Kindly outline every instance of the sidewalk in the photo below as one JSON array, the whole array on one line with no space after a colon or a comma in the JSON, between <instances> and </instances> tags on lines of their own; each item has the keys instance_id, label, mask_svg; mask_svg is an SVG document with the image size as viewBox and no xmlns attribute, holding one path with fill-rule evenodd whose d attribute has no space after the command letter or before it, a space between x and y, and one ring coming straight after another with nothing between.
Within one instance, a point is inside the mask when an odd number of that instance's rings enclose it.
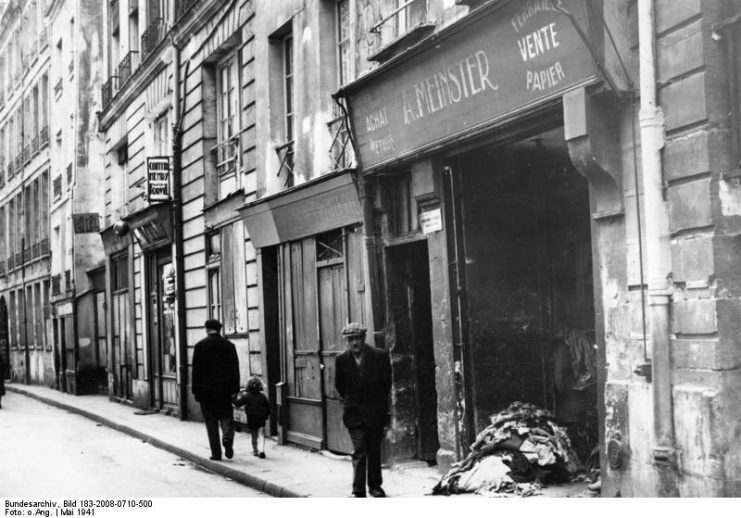
<instances>
[{"instance_id":1,"label":"sidewalk","mask_svg":"<svg viewBox=\"0 0 741 518\"><path fill-rule=\"evenodd\" d=\"M283 446L270 439L266 440L266 460L253 457L249 433L237 433L235 437L235 454L232 460L211 461L205 427L202 422L184 421L162 414L137 414L141 409L110 401L103 395L74 396L41 386L6 383L6 390L36 399L45 403L85 417L132 436L179 456L222 476L277 497L347 497L350 493L351 465L348 457L342 457L323 452L312 452L291 446ZM383 470L384 487L389 497L420 497L428 494L440 477L436 469L417 462Z\"/></svg>"},{"instance_id":2,"label":"sidewalk","mask_svg":"<svg viewBox=\"0 0 741 518\"><path fill-rule=\"evenodd\" d=\"M8 391L34 398L45 403L85 417L177 455L213 472L276 497L348 497L350 492L351 468L349 457L337 456L327 452L313 452L290 446L279 445L273 440L266 440L266 459L258 459L252 455L249 434L236 433L234 458L211 462L205 427L202 422L186 421L159 413L144 413L138 408L110 401L103 395L74 396L41 386L5 383ZM384 488L389 497L422 497L430 494L432 488L440 478L438 471L422 462L409 462L383 470ZM586 492L586 483L573 483L560 486L550 486L542 489L542 494L533 498L582 496ZM479 497L471 495L459 495L451 498Z\"/></svg>"}]
</instances>

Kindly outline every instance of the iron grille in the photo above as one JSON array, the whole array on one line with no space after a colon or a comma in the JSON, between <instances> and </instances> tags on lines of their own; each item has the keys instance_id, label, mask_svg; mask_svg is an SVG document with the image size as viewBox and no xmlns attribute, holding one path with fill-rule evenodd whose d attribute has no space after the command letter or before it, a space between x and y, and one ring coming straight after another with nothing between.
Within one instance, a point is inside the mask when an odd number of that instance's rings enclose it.
<instances>
[{"instance_id":1,"label":"iron grille","mask_svg":"<svg viewBox=\"0 0 741 518\"><path fill-rule=\"evenodd\" d=\"M126 55L121 61L118 67L118 75L121 86L128 80L137 66L138 51L129 51Z\"/></svg>"},{"instance_id":2,"label":"iron grille","mask_svg":"<svg viewBox=\"0 0 741 518\"><path fill-rule=\"evenodd\" d=\"M118 76L111 76L107 82L102 85L101 96L102 105L105 109L112 100L115 94L118 89Z\"/></svg>"},{"instance_id":3,"label":"iron grille","mask_svg":"<svg viewBox=\"0 0 741 518\"><path fill-rule=\"evenodd\" d=\"M142 35L141 42L142 60L144 60L158 45L164 38L165 32L165 24L164 19L160 17L153 20L151 24L147 28Z\"/></svg>"}]
</instances>

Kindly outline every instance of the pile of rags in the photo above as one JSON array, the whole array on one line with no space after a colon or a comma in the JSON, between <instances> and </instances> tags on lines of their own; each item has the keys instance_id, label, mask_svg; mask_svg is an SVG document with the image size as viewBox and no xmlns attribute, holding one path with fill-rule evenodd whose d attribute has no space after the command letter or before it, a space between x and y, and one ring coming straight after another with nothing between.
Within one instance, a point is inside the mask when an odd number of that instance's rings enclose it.
<instances>
[{"instance_id":1,"label":"pile of rags","mask_svg":"<svg viewBox=\"0 0 741 518\"><path fill-rule=\"evenodd\" d=\"M454 464L433 489L432 494L454 494L472 492L489 496L508 495L529 496L537 494L543 483L568 481L579 471L579 462L564 428L555 423L555 417L549 412L529 403L515 402L490 418L491 424L481 431L470 448L471 452L465 459Z\"/></svg>"}]
</instances>

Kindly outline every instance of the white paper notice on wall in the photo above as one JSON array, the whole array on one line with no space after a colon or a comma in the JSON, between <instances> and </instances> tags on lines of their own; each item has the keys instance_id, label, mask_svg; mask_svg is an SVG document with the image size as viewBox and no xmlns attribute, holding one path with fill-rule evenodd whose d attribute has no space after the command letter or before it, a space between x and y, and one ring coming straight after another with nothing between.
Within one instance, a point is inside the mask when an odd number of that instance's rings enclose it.
<instances>
[{"instance_id":1,"label":"white paper notice on wall","mask_svg":"<svg viewBox=\"0 0 741 518\"><path fill-rule=\"evenodd\" d=\"M441 210L439 207L434 209L422 212L419 217L420 226L425 235L442 230L442 221Z\"/></svg>"}]
</instances>

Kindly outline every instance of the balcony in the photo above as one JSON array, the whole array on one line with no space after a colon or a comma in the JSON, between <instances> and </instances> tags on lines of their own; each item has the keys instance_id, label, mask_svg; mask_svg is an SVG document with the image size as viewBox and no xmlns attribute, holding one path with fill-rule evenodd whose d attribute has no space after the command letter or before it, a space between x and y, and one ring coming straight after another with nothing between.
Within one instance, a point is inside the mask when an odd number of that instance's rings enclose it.
<instances>
[{"instance_id":1,"label":"balcony","mask_svg":"<svg viewBox=\"0 0 741 518\"><path fill-rule=\"evenodd\" d=\"M288 188L294 186L294 141L292 140L284 144L275 147L276 152L280 160L280 166L277 175L280 178L284 178L284 187Z\"/></svg>"},{"instance_id":2,"label":"balcony","mask_svg":"<svg viewBox=\"0 0 741 518\"><path fill-rule=\"evenodd\" d=\"M40 253L40 247L39 243L36 243L32 245L31 250L31 257L32 259L36 259L39 257Z\"/></svg>"},{"instance_id":3,"label":"balcony","mask_svg":"<svg viewBox=\"0 0 741 518\"><path fill-rule=\"evenodd\" d=\"M31 144L27 144L27 145L23 147L22 155L23 159L23 163L24 165L30 162L32 156L31 151Z\"/></svg>"},{"instance_id":4,"label":"balcony","mask_svg":"<svg viewBox=\"0 0 741 518\"><path fill-rule=\"evenodd\" d=\"M34 157L39 153L40 149L40 142L38 134L37 136L36 136L32 139L31 146L31 152Z\"/></svg>"},{"instance_id":5,"label":"balcony","mask_svg":"<svg viewBox=\"0 0 741 518\"><path fill-rule=\"evenodd\" d=\"M143 33L141 39L141 43L142 61L147 58L149 54L153 51L164 38L166 30L165 22L163 18L156 18Z\"/></svg>"},{"instance_id":6,"label":"balcony","mask_svg":"<svg viewBox=\"0 0 741 518\"><path fill-rule=\"evenodd\" d=\"M16 252L15 255L15 264L18 268L19 267L23 264L23 253L21 252Z\"/></svg>"},{"instance_id":7,"label":"balcony","mask_svg":"<svg viewBox=\"0 0 741 518\"><path fill-rule=\"evenodd\" d=\"M14 160L10 159L7 166L7 179L10 180L15 174L15 169Z\"/></svg>"},{"instance_id":8,"label":"balcony","mask_svg":"<svg viewBox=\"0 0 741 518\"><path fill-rule=\"evenodd\" d=\"M428 21L427 2L422 0L408 0L400 2L400 5L387 14L370 29L370 33L376 37L373 47L375 48L368 57L368 61L381 62L386 61L403 50L420 41L434 31L434 23Z\"/></svg>"},{"instance_id":9,"label":"balcony","mask_svg":"<svg viewBox=\"0 0 741 518\"><path fill-rule=\"evenodd\" d=\"M41 128L39 135L39 143L40 149L44 149L43 148L48 146L49 142L49 127L50 126L46 125Z\"/></svg>"},{"instance_id":10,"label":"balcony","mask_svg":"<svg viewBox=\"0 0 741 518\"><path fill-rule=\"evenodd\" d=\"M102 101L102 105L104 110L112 100L115 94L118 90L118 76L111 76L107 82L102 85L101 97Z\"/></svg>"},{"instance_id":11,"label":"balcony","mask_svg":"<svg viewBox=\"0 0 741 518\"><path fill-rule=\"evenodd\" d=\"M7 271L9 272L13 270L15 266L14 262L14 258L12 254L8 257L7 262Z\"/></svg>"},{"instance_id":12,"label":"balcony","mask_svg":"<svg viewBox=\"0 0 741 518\"><path fill-rule=\"evenodd\" d=\"M42 256L48 255L50 253L49 242L48 238L46 239L42 239L39 244L40 254Z\"/></svg>"},{"instance_id":13,"label":"balcony","mask_svg":"<svg viewBox=\"0 0 741 518\"><path fill-rule=\"evenodd\" d=\"M15 161L15 170L16 174L20 174L22 170L24 164L23 163L23 152L21 148L16 156Z\"/></svg>"},{"instance_id":14,"label":"balcony","mask_svg":"<svg viewBox=\"0 0 741 518\"><path fill-rule=\"evenodd\" d=\"M130 51L121 61L118 66L118 70L119 84L122 85L126 82L138 66L138 51Z\"/></svg>"}]
</instances>

